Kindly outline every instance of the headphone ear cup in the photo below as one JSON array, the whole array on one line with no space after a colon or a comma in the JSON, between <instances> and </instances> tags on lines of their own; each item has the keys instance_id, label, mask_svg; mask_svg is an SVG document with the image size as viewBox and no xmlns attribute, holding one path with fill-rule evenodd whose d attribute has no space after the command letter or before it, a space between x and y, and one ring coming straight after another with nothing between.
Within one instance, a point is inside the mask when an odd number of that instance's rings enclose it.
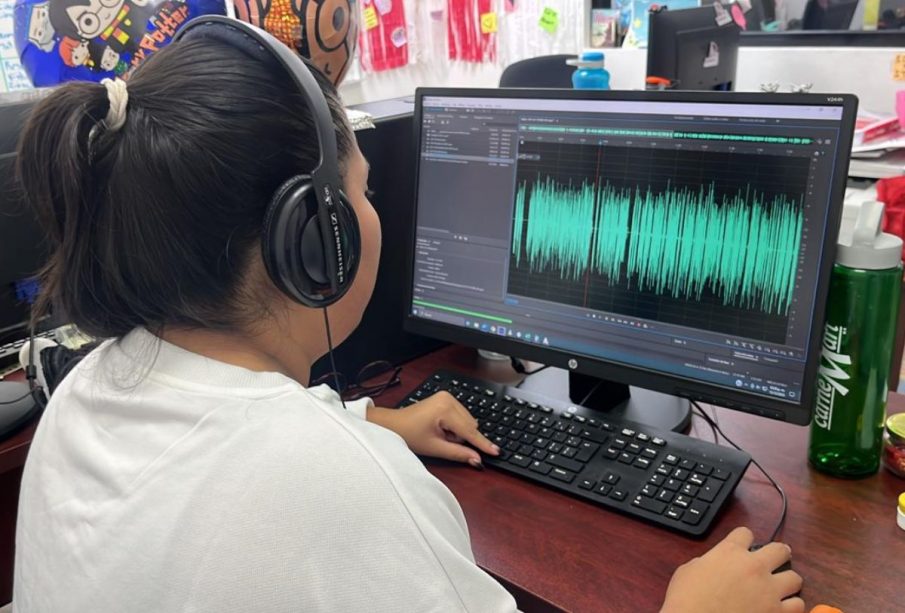
<instances>
[{"instance_id":1,"label":"headphone ear cup","mask_svg":"<svg viewBox=\"0 0 905 613\"><path fill-rule=\"evenodd\" d=\"M346 194L340 190L338 199L339 204L336 208L340 218L341 237L347 265L347 285L351 285L356 275L360 260L361 248L361 236L359 223L353 207Z\"/></svg>"}]
</instances>

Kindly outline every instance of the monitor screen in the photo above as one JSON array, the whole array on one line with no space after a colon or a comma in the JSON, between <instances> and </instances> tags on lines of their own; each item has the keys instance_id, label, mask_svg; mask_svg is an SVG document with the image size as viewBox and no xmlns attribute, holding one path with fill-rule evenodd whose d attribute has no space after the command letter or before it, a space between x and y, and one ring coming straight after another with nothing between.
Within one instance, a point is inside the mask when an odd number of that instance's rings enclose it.
<instances>
[{"instance_id":1,"label":"monitor screen","mask_svg":"<svg viewBox=\"0 0 905 613\"><path fill-rule=\"evenodd\" d=\"M525 92L430 90L419 92L416 116L420 152L408 322L413 330L596 374L608 374L629 383L748 409L782 419L785 406L800 405L811 396L807 381L815 369L826 284L841 207L854 103L853 98L795 97L796 104L782 104L783 95L698 94L592 94L568 91L532 98Z\"/></svg>"}]
</instances>

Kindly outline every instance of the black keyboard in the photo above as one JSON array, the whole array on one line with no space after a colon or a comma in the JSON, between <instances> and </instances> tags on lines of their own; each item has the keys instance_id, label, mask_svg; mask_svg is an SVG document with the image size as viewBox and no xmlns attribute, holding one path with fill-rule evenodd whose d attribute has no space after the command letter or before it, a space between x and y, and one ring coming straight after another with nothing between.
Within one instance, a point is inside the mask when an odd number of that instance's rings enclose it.
<instances>
[{"instance_id":1,"label":"black keyboard","mask_svg":"<svg viewBox=\"0 0 905 613\"><path fill-rule=\"evenodd\" d=\"M499 457L484 456L486 464L599 504L690 535L704 535L741 479L750 461L749 454L677 433L662 431L629 421L603 418L601 413L539 396L510 387L441 371L430 377L399 405L405 407L442 390L448 390L478 419L480 431L502 449Z\"/></svg>"}]
</instances>

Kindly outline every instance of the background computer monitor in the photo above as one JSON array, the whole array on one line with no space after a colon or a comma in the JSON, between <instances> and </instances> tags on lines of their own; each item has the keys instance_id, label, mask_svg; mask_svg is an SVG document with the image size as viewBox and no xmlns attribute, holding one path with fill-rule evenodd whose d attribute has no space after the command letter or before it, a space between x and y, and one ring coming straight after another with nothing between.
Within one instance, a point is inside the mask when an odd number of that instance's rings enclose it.
<instances>
[{"instance_id":1,"label":"background computer monitor","mask_svg":"<svg viewBox=\"0 0 905 613\"><path fill-rule=\"evenodd\" d=\"M803 424L809 420L821 336L823 312L845 185L856 103L850 96L668 92L623 92L425 89L418 92L415 119L419 154L406 323L410 331L528 359L596 377Z\"/></svg>"},{"instance_id":2,"label":"background computer monitor","mask_svg":"<svg viewBox=\"0 0 905 613\"><path fill-rule=\"evenodd\" d=\"M859 2L859 0L808 0L802 19L802 30L849 30Z\"/></svg>"},{"instance_id":3,"label":"background computer monitor","mask_svg":"<svg viewBox=\"0 0 905 613\"><path fill-rule=\"evenodd\" d=\"M651 11L649 18L649 31L647 65L647 76L670 80L673 89L694 90L732 90L736 74L740 29L734 20L719 26L715 20L715 10L713 5L688 9ZM726 12L731 10L727 5Z\"/></svg>"},{"instance_id":4,"label":"background computer monitor","mask_svg":"<svg viewBox=\"0 0 905 613\"><path fill-rule=\"evenodd\" d=\"M45 262L47 251L43 232L38 224L33 211L25 203L21 189L15 179L16 145L21 127L32 105L34 96L15 97L9 94L10 101L0 104L0 345L27 335L27 326L30 319L30 304L37 291L36 275Z\"/></svg>"}]
</instances>

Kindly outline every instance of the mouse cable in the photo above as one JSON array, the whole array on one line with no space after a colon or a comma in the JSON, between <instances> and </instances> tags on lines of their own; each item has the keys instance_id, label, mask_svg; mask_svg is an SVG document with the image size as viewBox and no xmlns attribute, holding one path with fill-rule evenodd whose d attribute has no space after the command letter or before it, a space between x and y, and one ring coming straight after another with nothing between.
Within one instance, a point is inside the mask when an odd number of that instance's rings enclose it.
<instances>
[{"instance_id":1,"label":"mouse cable","mask_svg":"<svg viewBox=\"0 0 905 613\"><path fill-rule=\"evenodd\" d=\"M786 519L788 506L787 495L781 486L761 465L757 460L752 457L751 461L763 474L778 492L781 496L782 506L781 513L774 530L768 542L774 542L781 531ZM697 401L691 399L691 404L695 407L703 418L710 424L711 428L715 429L726 442L739 451L744 451L723 432L719 425L704 409Z\"/></svg>"},{"instance_id":2,"label":"mouse cable","mask_svg":"<svg viewBox=\"0 0 905 613\"><path fill-rule=\"evenodd\" d=\"M331 331L327 307L324 307L323 310L327 341L328 345L328 351L331 368L334 378L334 382L336 386L336 391L339 396L342 405L344 409L347 409L345 402L342 396L343 391L341 388L339 378L339 374L336 368Z\"/></svg>"}]
</instances>

